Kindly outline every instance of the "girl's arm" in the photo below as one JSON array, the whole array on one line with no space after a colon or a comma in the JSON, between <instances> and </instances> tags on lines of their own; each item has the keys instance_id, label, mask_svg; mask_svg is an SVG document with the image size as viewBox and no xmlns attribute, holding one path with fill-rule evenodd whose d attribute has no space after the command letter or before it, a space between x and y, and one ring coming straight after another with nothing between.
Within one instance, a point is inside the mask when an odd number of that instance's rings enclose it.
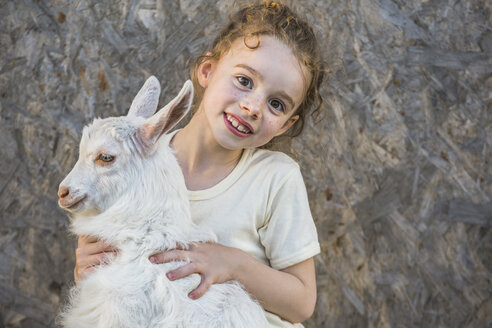
<instances>
[{"instance_id":1,"label":"girl's arm","mask_svg":"<svg viewBox=\"0 0 492 328\"><path fill-rule=\"evenodd\" d=\"M267 266L248 255L248 258L243 264L238 271L238 278L235 279L240 281L251 294L256 296L264 308L264 309L277 314L281 317L293 323L305 321L310 318L314 310L316 301L316 286L314 260L311 258L299 263L279 271Z\"/></svg>"},{"instance_id":2,"label":"girl's arm","mask_svg":"<svg viewBox=\"0 0 492 328\"><path fill-rule=\"evenodd\" d=\"M188 250L174 250L154 255L149 259L154 263L162 263L179 260L191 262L167 274L170 280L180 279L194 273L199 273L202 278L201 283L189 296L194 299L201 297L213 283L221 283L231 280L236 280L242 284L246 290L256 298L265 310L274 313L291 322L301 322L309 318L314 310L316 299L316 286L314 262L312 258L279 271L267 266L241 250L217 244L207 243L196 243Z\"/></svg>"}]
</instances>

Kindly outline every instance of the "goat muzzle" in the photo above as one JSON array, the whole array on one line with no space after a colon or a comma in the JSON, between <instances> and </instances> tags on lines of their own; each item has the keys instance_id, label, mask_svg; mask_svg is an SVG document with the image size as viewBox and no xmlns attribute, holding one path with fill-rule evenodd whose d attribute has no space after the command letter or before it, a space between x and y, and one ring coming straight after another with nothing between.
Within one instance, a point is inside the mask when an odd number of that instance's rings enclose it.
<instances>
[{"instance_id":1,"label":"goat muzzle","mask_svg":"<svg viewBox=\"0 0 492 328\"><path fill-rule=\"evenodd\" d=\"M79 203L80 204L87 198L87 194L78 195L78 192L75 191L75 193L68 187L61 185L60 186L58 192L58 198L59 196L58 202L59 206L65 209L70 211L75 210L78 208Z\"/></svg>"}]
</instances>

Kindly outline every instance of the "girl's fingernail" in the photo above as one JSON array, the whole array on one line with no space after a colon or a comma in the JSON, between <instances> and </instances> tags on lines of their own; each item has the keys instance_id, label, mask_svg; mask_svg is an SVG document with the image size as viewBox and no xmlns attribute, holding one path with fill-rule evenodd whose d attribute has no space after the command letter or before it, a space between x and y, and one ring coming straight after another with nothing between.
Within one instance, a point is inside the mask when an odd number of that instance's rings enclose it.
<instances>
[{"instance_id":1,"label":"girl's fingernail","mask_svg":"<svg viewBox=\"0 0 492 328\"><path fill-rule=\"evenodd\" d=\"M172 273L167 273L167 275L168 279L172 280L174 278L174 274Z\"/></svg>"},{"instance_id":2,"label":"girl's fingernail","mask_svg":"<svg viewBox=\"0 0 492 328\"><path fill-rule=\"evenodd\" d=\"M194 293L190 293L189 296L191 299L195 299L196 295Z\"/></svg>"},{"instance_id":3,"label":"girl's fingernail","mask_svg":"<svg viewBox=\"0 0 492 328\"><path fill-rule=\"evenodd\" d=\"M157 258L155 256L151 256L150 258L150 262L155 263L153 264L157 263Z\"/></svg>"}]
</instances>

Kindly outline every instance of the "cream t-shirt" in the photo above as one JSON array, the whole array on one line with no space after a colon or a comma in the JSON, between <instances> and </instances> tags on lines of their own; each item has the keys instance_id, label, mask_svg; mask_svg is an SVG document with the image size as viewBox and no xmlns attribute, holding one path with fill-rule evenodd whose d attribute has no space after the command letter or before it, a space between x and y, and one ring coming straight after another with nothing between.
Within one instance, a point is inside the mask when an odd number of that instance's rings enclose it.
<instances>
[{"instance_id":1,"label":"cream t-shirt","mask_svg":"<svg viewBox=\"0 0 492 328\"><path fill-rule=\"evenodd\" d=\"M213 187L204 190L188 191L192 217L196 224L210 228L216 233L220 244L240 249L248 253L258 260L275 269L280 270L301 262L312 257L320 252L316 229L310 212L306 190L298 164L284 153L259 149L245 149L239 162L228 176ZM302 327L301 323L294 325L271 313L266 312L271 327Z\"/></svg>"}]
</instances>

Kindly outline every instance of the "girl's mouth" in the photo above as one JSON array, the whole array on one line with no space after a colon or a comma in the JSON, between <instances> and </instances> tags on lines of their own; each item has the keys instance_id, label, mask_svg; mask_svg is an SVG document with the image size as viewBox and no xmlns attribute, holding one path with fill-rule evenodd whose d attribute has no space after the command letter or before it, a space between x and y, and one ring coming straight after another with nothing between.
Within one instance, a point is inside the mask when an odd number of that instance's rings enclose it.
<instances>
[{"instance_id":1,"label":"girl's mouth","mask_svg":"<svg viewBox=\"0 0 492 328\"><path fill-rule=\"evenodd\" d=\"M251 129L244 124L236 117L230 114L224 113L223 115L224 121L226 125L231 132L237 136L242 137L247 137L251 135L252 133Z\"/></svg>"}]
</instances>

